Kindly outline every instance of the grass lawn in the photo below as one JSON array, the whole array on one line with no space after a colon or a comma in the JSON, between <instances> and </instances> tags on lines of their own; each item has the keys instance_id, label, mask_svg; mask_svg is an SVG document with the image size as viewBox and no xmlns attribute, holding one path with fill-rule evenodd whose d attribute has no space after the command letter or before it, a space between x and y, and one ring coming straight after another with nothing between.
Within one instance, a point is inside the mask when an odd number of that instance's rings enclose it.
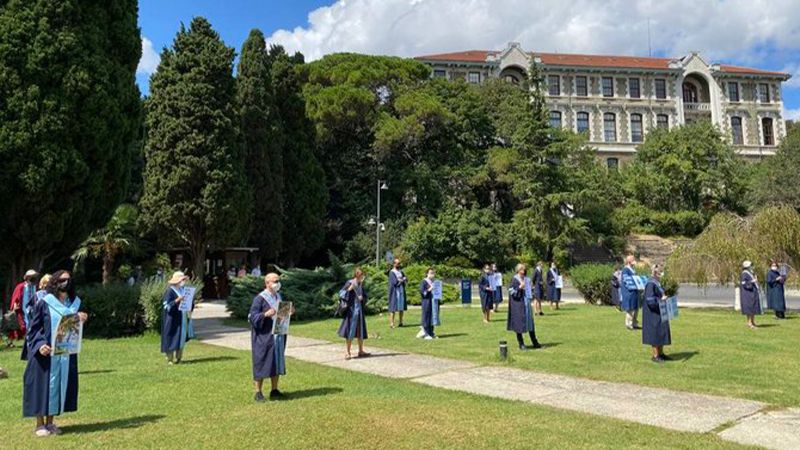
<instances>
[{"instance_id":1,"label":"grass lawn","mask_svg":"<svg viewBox=\"0 0 800 450\"><path fill-rule=\"evenodd\" d=\"M288 401L257 404L252 401L249 353L193 343L187 349L185 365L167 367L158 351L158 337L150 335L139 338L85 341L81 362L79 411L57 420L66 433L61 437L33 438L31 419L21 419L21 377L24 367L16 351L0 351L0 365L11 370L10 379L0 380L0 447L5 450L22 449L124 449L341 449L523 449L744 449L741 445L725 442L711 434L678 433L641 425L449 391L291 360L287 361L289 373L281 387L291 396Z\"/></svg>"},{"instance_id":2,"label":"grass lawn","mask_svg":"<svg viewBox=\"0 0 800 450\"><path fill-rule=\"evenodd\" d=\"M537 334L545 349L520 353L514 334L506 331L506 313L493 314L491 324L482 324L480 307L442 309L442 326L437 328L438 340L424 341L415 338L420 320L419 309L407 312L406 327L390 330L388 314L367 318L370 336L379 335L380 339L368 339L368 345L489 364L498 364L498 341L507 339L513 360L509 365L525 369L565 374L600 380L627 382L651 386L757 400L780 406L800 405L800 392L797 388L797 375L800 371L800 356L797 351L800 340L800 318L795 314L785 321L778 321L769 315L758 318L763 327L756 330L747 329L744 316L732 311L682 309L679 318L672 323L672 345L665 351L677 360L659 365L650 362L650 348L641 344L641 331L631 332L624 328L624 315L613 308L568 303L555 313L545 306L545 316L536 318ZM291 334L337 341L338 318L324 321L292 324Z\"/></svg>"}]
</instances>

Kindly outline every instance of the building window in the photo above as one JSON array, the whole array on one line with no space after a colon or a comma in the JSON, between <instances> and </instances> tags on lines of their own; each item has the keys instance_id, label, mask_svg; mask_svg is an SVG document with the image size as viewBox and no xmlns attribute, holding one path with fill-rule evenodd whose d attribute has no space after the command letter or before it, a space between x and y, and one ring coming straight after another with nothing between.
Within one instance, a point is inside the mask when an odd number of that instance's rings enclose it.
<instances>
[{"instance_id":1,"label":"building window","mask_svg":"<svg viewBox=\"0 0 800 450\"><path fill-rule=\"evenodd\" d=\"M577 133L581 133L585 132L588 133L590 128L589 116L589 112L577 112Z\"/></svg>"},{"instance_id":2,"label":"building window","mask_svg":"<svg viewBox=\"0 0 800 450\"><path fill-rule=\"evenodd\" d=\"M619 163L619 159L617 158L607 158L607 162L606 160L608 170L617 171L618 171Z\"/></svg>"},{"instance_id":3,"label":"building window","mask_svg":"<svg viewBox=\"0 0 800 450\"><path fill-rule=\"evenodd\" d=\"M688 82L683 84L683 99L684 103L698 103L698 94L697 87L693 84Z\"/></svg>"},{"instance_id":4,"label":"building window","mask_svg":"<svg viewBox=\"0 0 800 450\"><path fill-rule=\"evenodd\" d=\"M584 97L588 96L587 77L585 76L576 76L576 95L579 96Z\"/></svg>"},{"instance_id":5,"label":"building window","mask_svg":"<svg viewBox=\"0 0 800 450\"><path fill-rule=\"evenodd\" d=\"M655 93L657 99L667 99L666 79L655 79Z\"/></svg>"},{"instance_id":6,"label":"building window","mask_svg":"<svg viewBox=\"0 0 800 450\"><path fill-rule=\"evenodd\" d=\"M643 130L642 115L637 113L637 114L630 114L631 132L631 142L638 143L643 142Z\"/></svg>"},{"instance_id":7,"label":"building window","mask_svg":"<svg viewBox=\"0 0 800 450\"><path fill-rule=\"evenodd\" d=\"M759 84L759 98L761 103L770 103L770 99L769 86L768 84Z\"/></svg>"},{"instance_id":8,"label":"building window","mask_svg":"<svg viewBox=\"0 0 800 450\"><path fill-rule=\"evenodd\" d=\"M446 76L446 71L444 70L434 70L433 73L433 77L436 78L445 78Z\"/></svg>"},{"instance_id":9,"label":"building window","mask_svg":"<svg viewBox=\"0 0 800 450\"><path fill-rule=\"evenodd\" d=\"M468 82L471 83L475 84L479 84L481 79L481 76L479 72L469 72L468 77Z\"/></svg>"},{"instance_id":10,"label":"building window","mask_svg":"<svg viewBox=\"0 0 800 450\"><path fill-rule=\"evenodd\" d=\"M548 78L549 95L554 96L560 96L560 75L549 75Z\"/></svg>"},{"instance_id":11,"label":"building window","mask_svg":"<svg viewBox=\"0 0 800 450\"><path fill-rule=\"evenodd\" d=\"M774 133L773 126L773 120L770 118L762 118L763 137L763 141L765 146L771 146L775 145Z\"/></svg>"},{"instance_id":12,"label":"building window","mask_svg":"<svg viewBox=\"0 0 800 450\"><path fill-rule=\"evenodd\" d=\"M743 136L742 119L739 117L732 117L731 120L732 136L734 145L743 145L744 141Z\"/></svg>"},{"instance_id":13,"label":"building window","mask_svg":"<svg viewBox=\"0 0 800 450\"><path fill-rule=\"evenodd\" d=\"M451 74L452 80L463 80L466 78L466 74L463 72L452 72Z\"/></svg>"},{"instance_id":14,"label":"building window","mask_svg":"<svg viewBox=\"0 0 800 450\"><path fill-rule=\"evenodd\" d=\"M550 114L550 125L552 128L556 128L560 129L562 125L562 116L561 112L557 111L551 111Z\"/></svg>"},{"instance_id":15,"label":"building window","mask_svg":"<svg viewBox=\"0 0 800 450\"><path fill-rule=\"evenodd\" d=\"M739 92L739 87L738 83L733 82L729 82L728 85L728 95L729 101L734 102L738 102L740 101Z\"/></svg>"},{"instance_id":16,"label":"building window","mask_svg":"<svg viewBox=\"0 0 800 450\"><path fill-rule=\"evenodd\" d=\"M602 88L604 97L614 97L614 88L613 84L614 80L613 77L602 77Z\"/></svg>"},{"instance_id":17,"label":"building window","mask_svg":"<svg viewBox=\"0 0 800 450\"><path fill-rule=\"evenodd\" d=\"M640 80L637 78L631 78L628 80L629 88L629 92L630 98L640 98Z\"/></svg>"},{"instance_id":18,"label":"building window","mask_svg":"<svg viewBox=\"0 0 800 450\"><path fill-rule=\"evenodd\" d=\"M515 85L519 83L519 81L515 76L511 75L506 75L504 79L507 82Z\"/></svg>"},{"instance_id":19,"label":"building window","mask_svg":"<svg viewBox=\"0 0 800 450\"><path fill-rule=\"evenodd\" d=\"M616 125L615 114L611 113L604 113L604 138L605 142L617 142L616 129Z\"/></svg>"},{"instance_id":20,"label":"building window","mask_svg":"<svg viewBox=\"0 0 800 450\"><path fill-rule=\"evenodd\" d=\"M657 117L657 127L659 128L668 130L669 128L669 116L665 114L658 114Z\"/></svg>"}]
</instances>

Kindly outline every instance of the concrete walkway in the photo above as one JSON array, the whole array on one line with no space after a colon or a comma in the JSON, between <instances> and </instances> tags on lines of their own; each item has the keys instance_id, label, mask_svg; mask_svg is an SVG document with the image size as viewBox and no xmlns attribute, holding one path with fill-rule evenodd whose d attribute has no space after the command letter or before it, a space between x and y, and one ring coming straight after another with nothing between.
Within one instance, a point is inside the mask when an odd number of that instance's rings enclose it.
<instances>
[{"instance_id":1,"label":"concrete walkway","mask_svg":"<svg viewBox=\"0 0 800 450\"><path fill-rule=\"evenodd\" d=\"M375 348L365 348L372 357L344 361L345 344L292 336L288 339L287 356L300 360L332 367L394 378L446 389L582 412L680 431L699 432L718 432L723 439L778 450L800 450L800 409L775 412L763 412L768 405L753 401L673 391L627 384L596 381L560 375L510 368L483 366L468 362ZM250 330L225 326L220 321L228 316L222 302L206 302L198 306L193 315L195 333L204 343L242 350L250 350Z\"/></svg>"}]
</instances>

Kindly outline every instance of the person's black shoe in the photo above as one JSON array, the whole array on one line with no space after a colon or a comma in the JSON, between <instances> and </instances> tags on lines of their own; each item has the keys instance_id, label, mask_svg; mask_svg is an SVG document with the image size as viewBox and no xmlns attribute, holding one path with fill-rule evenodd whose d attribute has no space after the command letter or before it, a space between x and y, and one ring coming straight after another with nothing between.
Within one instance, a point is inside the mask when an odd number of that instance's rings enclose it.
<instances>
[{"instance_id":1,"label":"person's black shoe","mask_svg":"<svg viewBox=\"0 0 800 450\"><path fill-rule=\"evenodd\" d=\"M262 392L257 392L255 395L255 401L258 403L263 403L265 402L265 398Z\"/></svg>"},{"instance_id":2,"label":"person's black shoe","mask_svg":"<svg viewBox=\"0 0 800 450\"><path fill-rule=\"evenodd\" d=\"M529 350L528 349L524 344L520 344L519 347L520 350L523 351Z\"/></svg>"},{"instance_id":3,"label":"person's black shoe","mask_svg":"<svg viewBox=\"0 0 800 450\"><path fill-rule=\"evenodd\" d=\"M535 349L541 349L542 347L542 345L537 341L535 341L532 346Z\"/></svg>"},{"instance_id":4,"label":"person's black shoe","mask_svg":"<svg viewBox=\"0 0 800 450\"><path fill-rule=\"evenodd\" d=\"M269 396L270 400L281 400L286 398L286 395L276 389L272 390L271 389Z\"/></svg>"},{"instance_id":5,"label":"person's black shoe","mask_svg":"<svg viewBox=\"0 0 800 450\"><path fill-rule=\"evenodd\" d=\"M633 326L633 329L636 330L641 330L642 328L643 327L636 325L638 326Z\"/></svg>"},{"instance_id":6,"label":"person's black shoe","mask_svg":"<svg viewBox=\"0 0 800 450\"><path fill-rule=\"evenodd\" d=\"M536 315L540 316L544 316L544 313L542 312L540 312Z\"/></svg>"},{"instance_id":7,"label":"person's black shoe","mask_svg":"<svg viewBox=\"0 0 800 450\"><path fill-rule=\"evenodd\" d=\"M652 357L651 360L652 362L657 363L662 363L666 361L660 357Z\"/></svg>"}]
</instances>

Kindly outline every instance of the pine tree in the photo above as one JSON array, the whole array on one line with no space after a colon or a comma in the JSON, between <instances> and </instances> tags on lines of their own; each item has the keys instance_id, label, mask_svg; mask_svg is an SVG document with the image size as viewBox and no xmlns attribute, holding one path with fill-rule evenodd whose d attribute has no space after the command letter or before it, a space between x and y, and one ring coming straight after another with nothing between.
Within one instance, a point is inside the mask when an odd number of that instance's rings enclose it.
<instances>
[{"instance_id":1,"label":"pine tree","mask_svg":"<svg viewBox=\"0 0 800 450\"><path fill-rule=\"evenodd\" d=\"M151 94L147 104L147 123L148 131L145 155L144 193L140 203L142 221L149 229L159 232L163 242L177 242L188 246L192 262L193 275L202 277L207 248L243 243L249 222L249 196L244 173L244 153L238 133L238 119L235 107L235 83L232 73L235 51L225 45L206 19L197 16L192 21L188 31L182 26L171 48L162 51L160 67L150 80Z\"/></svg>"},{"instance_id":2,"label":"pine tree","mask_svg":"<svg viewBox=\"0 0 800 450\"><path fill-rule=\"evenodd\" d=\"M253 195L252 202L252 227L250 235L250 242L259 248L259 261L266 259L274 261L281 253L284 221L284 180L282 146L282 125L275 107L271 73L271 61L266 47L264 35L260 30L253 29L243 45L238 68L237 85L237 106L246 154L245 168L248 182Z\"/></svg>"}]
</instances>

